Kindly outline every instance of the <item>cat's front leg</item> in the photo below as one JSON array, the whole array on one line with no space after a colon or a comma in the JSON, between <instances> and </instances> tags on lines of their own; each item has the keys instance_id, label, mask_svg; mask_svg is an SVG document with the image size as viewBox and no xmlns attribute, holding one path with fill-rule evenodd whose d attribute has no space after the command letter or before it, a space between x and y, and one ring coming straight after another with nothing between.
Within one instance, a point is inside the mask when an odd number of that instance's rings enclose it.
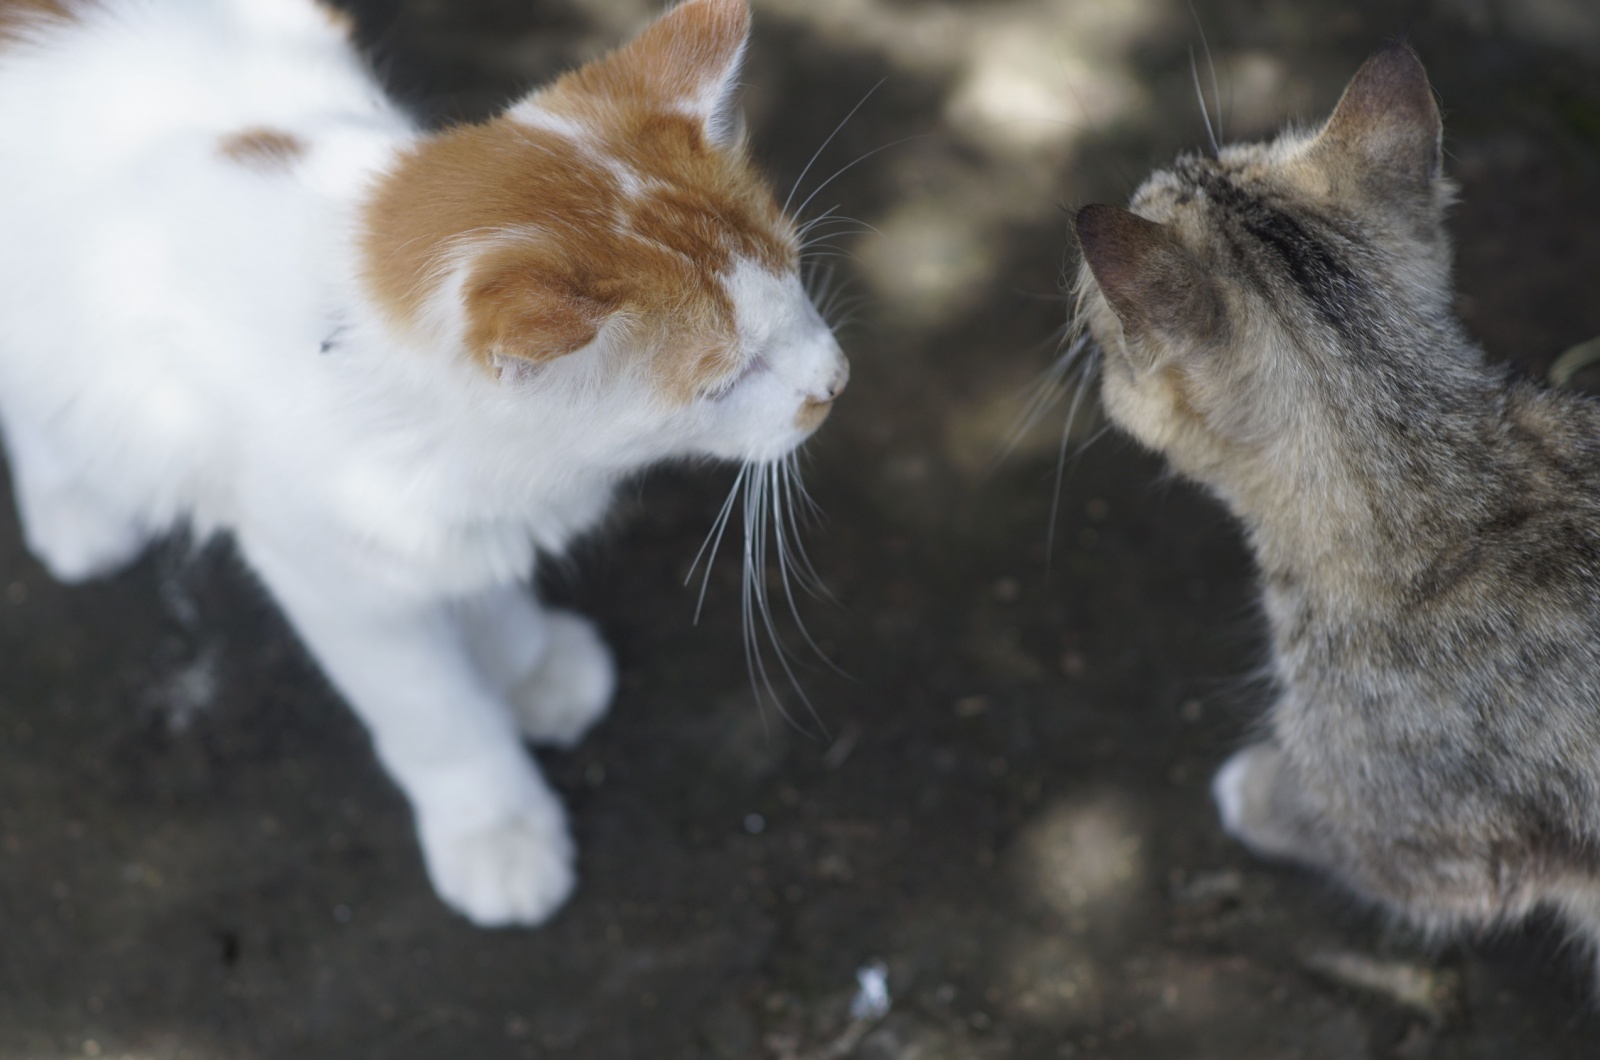
<instances>
[{"instance_id":1,"label":"cat's front leg","mask_svg":"<svg viewBox=\"0 0 1600 1060\"><path fill-rule=\"evenodd\" d=\"M456 604L395 593L351 576L353 566L328 557L310 557L241 535L241 546L331 680L368 727L379 758L412 805L429 876L442 900L482 926L536 924L547 918L568 896L574 884L573 851L562 806L522 747L515 721L501 696L485 678L469 646Z\"/></svg>"},{"instance_id":2,"label":"cat's front leg","mask_svg":"<svg viewBox=\"0 0 1600 1060\"><path fill-rule=\"evenodd\" d=\"M610 653L592 622L574 612L542 608L530 591L518 585L493 589L462 602L462 616L472 650L490 681L508 697L524 735L534 743L572 748L605 715L615 690L616 672Z\"/></svg>"},{"instance_id":3,"label":"cat's front leg","mask_svg":"<svg viewBox=\"0 0 1600 1060\"><path fill-rule=\"evenodd\" d=\"M89 473L91 458L74 459L70 449L38 429L14 420L8 420L5 434L19 516L29 551L60 581L73 584L111 573L135 560L152 535L139 519L110 498Z\"/></svg>"}]
</instances>

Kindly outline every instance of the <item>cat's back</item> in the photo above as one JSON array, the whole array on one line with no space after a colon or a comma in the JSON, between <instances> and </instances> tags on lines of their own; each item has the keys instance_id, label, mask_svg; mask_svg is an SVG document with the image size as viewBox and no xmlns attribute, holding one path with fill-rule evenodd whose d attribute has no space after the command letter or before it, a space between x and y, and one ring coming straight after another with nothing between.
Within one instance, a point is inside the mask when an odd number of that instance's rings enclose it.
<instances>
[{"instance_id":1,"label":"cat's back","mask_svg":"<svg viewBox=\"0 0 1600 1060\"><path fill-rule=\"evenodd\" d=\"M1360 717L1361 725L1318 730L1324 750L1351 742L1355 758L1376 753L1374 747L1405 746L1423 717L1431 734L1459 725L1447 747L1472 755L1543 740L1584 757L1600 753L1600 474L1600 400L1515 381L1476 420L1475 443L1444 455L1449 474L1434 477L1437 493L1403 531L1372 551L1395 558L1390 582L1336 598L1291 578L1267 578L1266 600L1293 703L1315 704L1304 716L1326 720ZM1539 763L1561 757L1551 750Z\"/></svg>"},{"instance_id":2,"label":"cat's back","mask_svg":"<svg viewBox=\"0 0 1600 1060\"><path fill-rule=\"evenodd\" d=\"M113 155L181 130L224 129L238 119L290 122L338 108L359 108L374 102L371 84L349 39L349 28L336 13L310 0L0 0L0 134L6 141L44 129L59 133L58 143L34 147Z\"/></svg>"},{"instance_id":3,"label":"cat's back","mask_svg":"<svg viewBox=\"0 0 1600 1060\"><path fill-rule=\"evenodd\" d=\"M18 73L64 90L57 98L35 100L37 112L87 105L92 111L107 102L123 104L120 116L137 115L135 126L219 112L247 97L256 106L276 100L288 112L310 100L322 107L341 80L345 89L363 90L368 82L358 73L353 80L347 75L360 67L350 41L352 25L346 16L314 0L0 0L0 75L11 81ZM305 84L263 82L263 75L291 71L313 79ZM162 97L176 102L163 113L145 105Z\"/></svg>"},{"instance_id":4,"label":"cat's back","mask_svg":"<svg viewBox=\"0 0 1600 1060\"><path fill-rule=\"evenodd\" d=\"M0 329L63 309L62 300L97 303L88 317L130 326L139 315L172 317L175 301L216 306L218 318L248 305L236 291L252 287L281 320L287 307L260 289L292 271L305 275L340 198L386 158L385 146L405 128L365 71L344 29L313 0L0 0L0 212L8 237L0 247Z\"/></svg>"},{"instance_id":5,"label":"cat's back","mask_svg":"<svg viewBox=\"0 0 1600 1060\"><path fill-rule=\"evenodd\" d=\"M1486 582L1517 598L1526 597L1529 611L1569 609L1591 630L1600 628L1600 401L1591 396L1520 382L1509 386L1501 427L1504 444L1498 449L1507 472L1481 539L1497 546L1483 551L1490 557ZM1587 638L1600 659L1600 640L1591 633Z\"/></svg>"},{"instance_id":6,"label":"cat's back","mask_svg":"<svg viewBox=\"0 0 1600 1060\"><path fill-rule=\"evenodd\" d=\"M335 381L319 370L318 349L337 325L338 287L352 273L347 246L360 191L410 133L411 124L384 99L335 14L310 0L0 0L0 244L0 409L12 431L46 424L60 446L116 445L98 461L123 461L115 477L140 477L168 468L172 477L230 479L228 438L269 437L251 424L308 410Z\"/></svg>"}]
</instances>

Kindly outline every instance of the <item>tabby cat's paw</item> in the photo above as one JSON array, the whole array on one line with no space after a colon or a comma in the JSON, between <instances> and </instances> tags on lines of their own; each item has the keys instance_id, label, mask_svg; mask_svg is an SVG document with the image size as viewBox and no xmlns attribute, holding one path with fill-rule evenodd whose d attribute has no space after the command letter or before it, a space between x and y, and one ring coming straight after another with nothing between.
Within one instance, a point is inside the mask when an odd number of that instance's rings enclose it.
<instances>
[{"instance_id":1,"label":"tabby cat's paw","mask_svg":"<svg viewBox=\"0 0 1600 1060\"><path fill-rule=\"evenodd\" d=\"M1224 830L1259 856L1328 866L1333 855L1317 815L1309 811L1293 771L1279 748L1269 743L1258 743L1236 753L1220 768L1213 781L1212 790Z\"/></svg>"},{"instance_id":2,"label":"tabby cat's paw","mask_svg":"<svg viewBox=\"0 0 1600 1060\"><path fill-rule=\"evenodd\" d=\"M564 902L574 888L573 846L559 808L535 807L520 812L495 825L467 831L427 830L421 836L429 875L441 899L481 927L530 926L543 922Z\"/></svg>"},{"instance_id":3,"label":"tabby cat's paw","mask_svg":"<svg viewBox=\"0 0 1600 1060\"><path fill-rule=\"evenodd\" d=\"M547 645L540 665L512 691L512 701L523 733L533 742L567 748L574 746L607 711L616 685L615 667L610 653L592 622L571 612L555 610L546 614Z\"/></svg>"},{"instance_id":4,"label":"tabby cat's paw","mask_svg":"<svg viewBox=\"0 0 1600 1060\"><path fill-rule=\"evenodd\" d=\"M1249 820L1260 816L1259 804L1264 795L1263 771L1271 768L1276 751L1265 746L1257 745L1236 753L1219 769L1212 782L1212 792L1224 831L1241 842L1251 845Z\"/></svg>"}]
</instances>

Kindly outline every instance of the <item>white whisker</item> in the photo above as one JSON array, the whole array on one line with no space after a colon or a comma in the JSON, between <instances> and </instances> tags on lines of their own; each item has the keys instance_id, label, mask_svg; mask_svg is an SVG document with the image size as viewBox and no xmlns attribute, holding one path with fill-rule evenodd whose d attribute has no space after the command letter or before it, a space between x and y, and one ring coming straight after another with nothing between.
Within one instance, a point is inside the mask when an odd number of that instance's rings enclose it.
<instances>
[{"instance_id":1,"label":"white whisker","mask_svg":"<svg viewBox=\"0 0 1600 1060\"><path fill-rule=\"evenodd\" d=\"M821 154L851 119L887 79L885 76L872 86L845 116L814 153L795 181L785 201L781 212L787 214L794 196L800 185ZM804 211L804 203L796 213ZM809 196L805 203L812 201Z\"/></svg>"},{"instance_id":2,"label":"white whisker","mask_svg":"<svg viewBox=\"0 0 1600 1060\"><path fill-rule=\"evenodd\" d=\"M804 547L800 516L814 516L817 508L799 478L799 453L792 452L779 460L743 465L690 571L690 579L703 558L707 565L696 607L697 618L706 593L710 568L735 506L741 508L743 537L741 583L741 633L752 690L759 705L771 704L789 723L806 732L819 731L825 738L829 730L803 687L794 665L796 658L773 613L773 588L780 592L795 629L812 652L835 672L844 673L822 650L803 620L794 589L796 583L810 595L832 599ZM780 672L809 716L809 723L804 724L791 714L777 688ZM775 559L776 587L768 588L769 560Z\"/></svg>"},{"instance_id":3,"label":"white whisker","mask_svg":"<svg viewBox=\"0 0 1600 1060\"><path fill-rule=\"evenodd\" d=\"M696 555L686 576L684 584L689 584L703 556L706 560L706 566L694 614L693 624L698 625L709 583L712 567L748 469L748 465L742 465L705 541Z\"/></svg>"},{"instance_id":4,"label":"white whisker","mask_svg":"<svg viewBox=\"0 0 1600 1060\"><path fill-rule=\"evenodd\" d=\"M1216 132L1212 124L1209 109L1206 103L1201 86L1195 55L1192 46L1188 50L1194 87L1201 107L1203 119L1214 156L1221 152Z\"/></svg>"},{"instance_id":5,"label":"white whisker","mask_svg":"<svg viewBox=\"0 0 1600 1060\"><path fill-rule=\"evenodd\" d=\"M817 233L825 233L830 236L844 234L871 234L882 235L881 230L867 222L843 216L825 216L803 226L798 235L801 240L802 251L824 237Z\"/></svg>"},{"instance_id":6,"label":"white whisker","mask_svg":"<svg viewBox=\"0 0 1600 1060\"><path fill-rule=\"evenodd\" d=\"M821 732L824 739L828 738L828 728L804 690L791 664L791 652L778 630L772 614L771 603L763 575L766 570L766 550L768 522L772 515L776 497L775 477L777 473L777 462L769 462L764 469L768 474L761 490L762 502L759 507L759 523L757 555L760 561L759 569L755 572L760 615L775 657L794 691ZM785 574L781 532L776 536L780 577L792 611L794 607ZM801 631L807 641L820 653L802 625ZM796 725L794 719L784 712L785 719Z\"/></svg>"},{"instance_id":7,"label":"white whisker","mask_svg":"<svg viewBox=\"0 0 1600 1060\"><path fill-rule=\"evenodd\" d=\"M860 156L856 159L842 167L820 184L811 193L796 209L795 213L803 213L814 197L846 172L877 154L896 146L919 139L926 138L929 134L919 134L902 138L880 146Z\"/></svg>"},{"instance_id":8,"label":"white whisker","mask_svg":"<svg viewBox=\"0 0 1600 1060\"><path fill-rule=\"evenodd\" d=\"M797 226L795 232L796 238L803 239L806 234L818 225L832 219L838 219L834 213L840 208L836 204L819 215Z\"/></svg>"},{"instance_id":9,"label":"white whisker","mask_svg":"<svg viewBox=\"0 0 1600 1060\"><path fill-rule=\"evenodd\" d=\"M815 573L798 545L793 546L804 566L792 564L787 555L785 523L792 517L792 504L787 516L782 510L785 506L786 480L792 470L787 460L771 464L776 548L780 581L787 606L796 628L813 653L843 677L845 673L825 654L812 636L800 615L789 577L790 569L794 569L797 580L806 588L806 571L810 570L810 577L815 579ZM816 718L818 725L822 725L821 718Z\"/></svg>"},{"instance_id":10,"label":"white whisker","mask_svg":"<svg viewBox=\"0 0 1600 1060\"><path fill-rule=\"evenodd\" d=\"M792 465L792 473L791 481L793 488L794 494L803 504L805 508L805 517L812 521L821 521L824 517L821 508L810 495L804 484L799 465L801 454L800 449L790 453L789 459Z\"/></svg>"},{"instance_id":11,"label":"white whisker","mask_svg":"<svg viewBox=\"0 0 1600 1060\"><path fill-rule=\"evenodd\" d=\"M1068 390L1066 379L1077 365L1087 343L1086 336L1075 335L1066 347L1034 381L1023 390L1026 395L1023 405L1000 450L994 460L994 467L1003 462ZM1076 329L1070 323L1063 326L1050 341L1058 345Z\"/></svg>"},{"instance_id":12,"label":"white whisker","mask_svg":"<svg viewBox=\"0 0 1600 1060\"><path fill-rule=\"evenodd\" d=\"M1207 61L1209 74L1213 92L1212 100L1216 110L1215 134L1213 138L1214 150L1220 152L1216 142L1225 137L1223 125L1223 111L1219 83L1214 60L1199 13L1191 0L1188 5L1195 23ZM1202 110L1206 109L1203 96L1201 100Z\"/></svg>"},{"instance_id":13,"label":"white whisker","mask_svg":"<svg viewBox=\"0 0 1600 1060\"><path fill-rule=\"evenodd\" d=\"M828 213L808 221L797 230L796 237L801 240L802 249L820 238L818 232L883 235L881 230L869 223L862 220L832 213L838 207L832 207Z\"/></svg>"},{"instance_id":14,"label":"white whisker","mask_svg":"<svg viewBox=\"0 0 1600 1060\"><path fill-rule=\"evenodd\" d=\"M781 464L781 491L776 495L781 499L782 517L778 522L780 545L787 533L790 547L795 557L794 568L801 587L814 597L820 596L833 601L834 599L815 569L804 546L796 500L801 499L814 510L814 503L802 491L797 494L795 485L798 474L794 454L790 453Z\"/></svg>"},{"instance_id":15,"label":"white whisker","mask_svg":"<svg viewBox=\"0 0 1600 1060\"><path fill-rule=\"evenodd\" d=\"M1093 357L1084 357L1078 368L1078 384L1063 425L1057 457L1051 507L1047 531L1046 552L1047 567L1053 556L1053 548L1071 432L1085 393L1090 372L1094 364Z\"/></svg>"}]
</instances>

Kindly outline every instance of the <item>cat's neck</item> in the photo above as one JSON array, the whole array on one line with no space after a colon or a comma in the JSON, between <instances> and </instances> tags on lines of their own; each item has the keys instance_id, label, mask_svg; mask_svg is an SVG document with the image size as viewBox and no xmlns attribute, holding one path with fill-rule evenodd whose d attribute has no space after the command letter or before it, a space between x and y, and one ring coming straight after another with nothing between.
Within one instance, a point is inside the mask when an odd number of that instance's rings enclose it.
<instances>
[{"instance_id":1,"label":"cat's neck","mask_svg":"<svg viewBox=\"0 0 1600 1060\"><path fill-rule=\"evenodd\" d=\"M1309 418L1297 436L1217 489L1242 520L1267 582L1292 583L1331 600L1370 602L1402 594L1449 552L1478 535L1516 495L1527 466L1517 451L1522 444L1507 424L1515 416L1513 391L1502 372L1485 364L1481 352L1463 339L1428 358L1434 368L1411 379L1402 400L1383 407L1328 408Z\"/></svg>"}]
</instances>

